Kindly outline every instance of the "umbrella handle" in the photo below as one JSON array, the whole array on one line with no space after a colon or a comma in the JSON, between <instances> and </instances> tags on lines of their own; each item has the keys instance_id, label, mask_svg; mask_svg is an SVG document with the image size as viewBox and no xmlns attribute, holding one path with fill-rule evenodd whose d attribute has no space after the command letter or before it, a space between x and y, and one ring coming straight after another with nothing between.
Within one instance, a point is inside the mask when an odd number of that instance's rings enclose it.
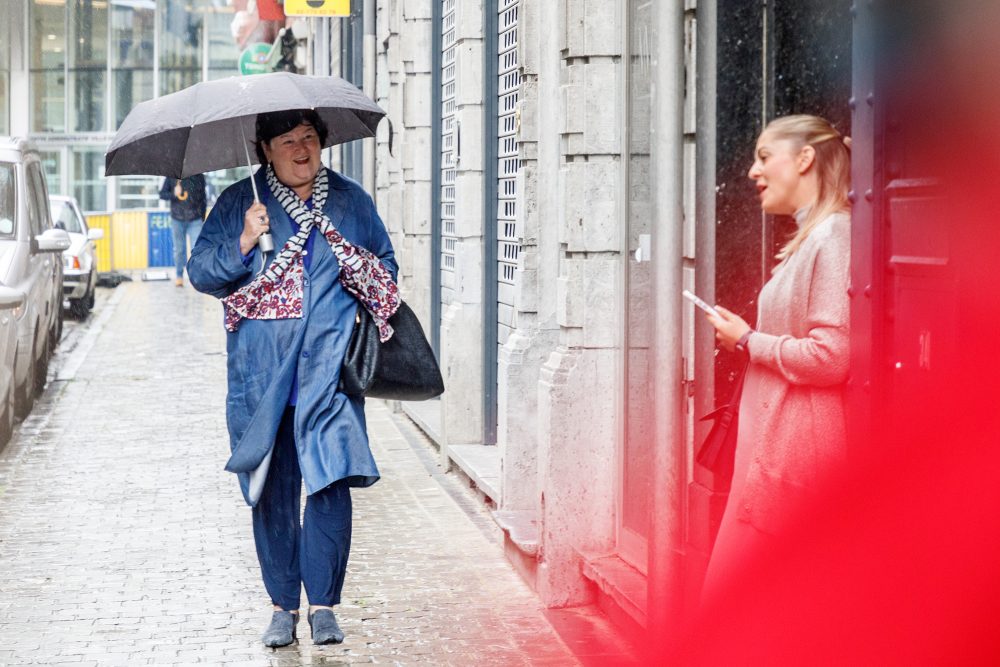
<instances>
[{"instance_id":1,"label":"umbrella handle","mask_svg":"<svg viewBox=\"0 0 1000 667\"><path fill-rule=\"evenodd\" d=\"M240 123L241 134L243 138L243 144L250 174L250 179L254 194L255 203L259 203L260 201L258 192L247 145L244 128L242 123ZM274 250L274 244L271 236L268 232L259 236L257 242L262 254L261 272L264 267L264 259L263 255Z\"/></svg>"}]
</instances>

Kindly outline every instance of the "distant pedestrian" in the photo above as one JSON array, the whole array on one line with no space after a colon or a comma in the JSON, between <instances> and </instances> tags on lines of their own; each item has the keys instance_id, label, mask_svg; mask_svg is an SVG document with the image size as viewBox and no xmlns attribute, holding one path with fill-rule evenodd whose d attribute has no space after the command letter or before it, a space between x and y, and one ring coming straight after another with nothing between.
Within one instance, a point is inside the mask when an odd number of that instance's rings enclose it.
<instances>
[{"instance_id":1,"label":"distant pedestrian","mask_svg":"<svg viewBox=\"0 0 1000 667\"><path fill-rule=\"evenodd\" d=\"M256 121L257 151L262 167L254 176L261 201L255 203L250 178L236 183L221 194L194 249L188 267L193 287L223 299L227 337L228 365L227 419L232 451L226 470L238 473L242 492L252 511L254 536L265 587L273 605L272 619L262 638L265 646L283 646L294 642L303 584L310 605L309 622L315 644L341 643L344 637L331 607L340 603L350 548L352 524L351 487L368 487L380 479L367 437L363 399L339 392L339 374L359 307L368 309L376 323L387 326L387 313L399 300L394 280L397 266L389 237L369 195L356 183L322 166L319 155L329 130L315 111L299 110L259 114ZM263 232L273 235L274 251L263 254L257 243ZM300 500L303 481L308 497L300 521ZM353 294L365 294L364 306Z\"/></svg>"},{"instance_id":2,"label":"distant pedestrian","mask_svg":"<svg viewBox=\"0 0 1000 667\"><path fill-rule=\"evenodd\" d=\"M188 255L189 246L192 250L201 231L207 209L206 183L203 175L198 174L182 179L165 178L159 193L159 198L170 202L175 266L175 285L179 287L183 286L183 274Z\"/></svg>"},{"instance_id":3,"label":"distant pedestrian","mask_svg":"<svg viewBox=\"0 0 1000 667\"><path fill-rule=\"evenodd\" d=\"M716 305L721 317L707 316L722 347L749 357L739 413L735 465L731 489L706 578L706 593L713 593L717 583L739 566L741 555L778 531L791 509L810 499L823 472L844 461L846 434L843 392L849 365L849 326L850 210L848 200L850 172L850 141L820 117L800 115L779 118L770 123L758 138L754 163L747 174L755 183L764 213L795 216L797 231L776 257L780 262L759 295L756 330L736 314Z\"/></svg>"}]
</instances>

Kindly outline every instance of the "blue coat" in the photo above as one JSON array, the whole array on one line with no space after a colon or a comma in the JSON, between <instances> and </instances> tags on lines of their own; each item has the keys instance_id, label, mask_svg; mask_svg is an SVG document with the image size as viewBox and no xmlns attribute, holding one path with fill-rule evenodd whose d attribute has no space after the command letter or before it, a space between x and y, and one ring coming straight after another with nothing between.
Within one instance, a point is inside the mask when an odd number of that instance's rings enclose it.
<instances>
[{"instance_id":1,"label":"blue coat","mask_svg":"<svg viewBox=\"0 0 1000 667\"><path fill-rule=\"evenodd\" d=\"M238 474L246 502L253 504L248 494L249 473L257 468L271 449L297 373L298 393L295 415L295 438L300 468L308 495L347 477L351 486L370 486L380 477L368 443L363 401L338 392L340 369L354 325L358 302L339 283L339 262L326 241L316 231L310 266L303 280L303 319L265 320L242 320L236 332L227 333L228 372L227 421L232 455L225 468ZM249 177L225 189L213 208L194 247L187 266L191 283L199 291L222 298L251 281L259 271L260 258L256 251L250 268L243 264L239 247L244 214L254 201ZM349 242L365 247L379 257L396 278L397 268L390 239L370 197L357 183L328 170L330 188L324 210L338 230ZM294 232L291 219L270 192L261 169L255 176L261 200L267 207L276 253Z\"/></svg>"}]
</instances>

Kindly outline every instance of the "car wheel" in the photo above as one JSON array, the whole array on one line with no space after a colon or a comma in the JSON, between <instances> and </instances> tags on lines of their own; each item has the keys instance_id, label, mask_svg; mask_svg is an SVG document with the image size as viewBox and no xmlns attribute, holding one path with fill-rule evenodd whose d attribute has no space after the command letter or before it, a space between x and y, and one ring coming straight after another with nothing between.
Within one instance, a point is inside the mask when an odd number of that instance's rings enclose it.
<instances>
[{"instance_id":1,"label":"car wheel","mask_svg":"<svg viewBox=\"0 0 1000 667\"><path fill-rule=\"evenodd\" d=\"M88 315L92 306L93 297L85 296L79 299L70 299L70 311L73 317L83 321Z\"/></svg>"},{"instance_id":2,"label":"car wheel","mask_svg":"<svg viewBox=\"0 0 1000 667\"><path fill-rule=\"evenodd\" d=\"M34 403L34 398L33 385L35 378L35 359L34 355L29 355L29 366L27 375L25 381L16 390L14 406L15 406L15 414L18 419L24 419L30 412Z\"/></svg>"},{"instance_id":3,"label":"car wheel","mask_svg":"<svg viewBox=\"0 0 1000 667\"><path fill-rule=\"evenodd\" d=\"M40 397L44 390L47 381L47 377L50 355L50 349L47 338L46 339L40 360L35 362L35 373L33 385L34 398Z\"/></svg>"},{"instance_id":4,"label":"car wheel","mask_svg":"<svg viewBox=\"0 0 1000 667\"><path fill-rule=\"evenodd\" d=\"M8 396L3 400L2 411L2 415L0 415L0 449L8 443L13 433L13 429L15 421L15 407L14 403L15 397L14 386L14 382L11 381L8 392Z\"/></svg>"},{"instance_id":5,"label":"car wheel","mask_svg":"<svg viewBox=\"0 0 1000 667\"><path fill-rule=\"evenodd\" d=\"M49 343L49 351L52 352L57 348L63 332L64 312L60 304L56 309L56 321L54 322Z\"/></svg>"}]
</instances>

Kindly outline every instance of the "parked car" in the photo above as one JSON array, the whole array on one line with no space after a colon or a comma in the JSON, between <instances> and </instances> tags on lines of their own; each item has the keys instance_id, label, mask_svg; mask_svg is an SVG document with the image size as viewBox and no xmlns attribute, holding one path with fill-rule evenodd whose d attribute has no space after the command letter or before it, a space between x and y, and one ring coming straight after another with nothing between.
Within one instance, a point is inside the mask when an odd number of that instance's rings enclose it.
<instances>
[{"instance_id":1,"label":"parked car","mask_svg":"<svg viewBox=\"0 0 1000 667\"><path fill-rule=\"evenodd\" d=\"M14 365L17 341L17 333L15 321L19 309L23 308L24 294L18 290L6 286L0 285L0 449L6 444L11 436L15 418L14 411Z\"/></svg>"},{"instance_id":2,"label":"parked car","mask_svg":"<svg viewBox=\"0 0 1000 667\"><path fill-rule=\"evenodd\" d=\"M71 244L69 249L63 252L63 297L69 300L71 314L81 319L85 318L93 307L97 278L96 248L94 241L104 238L104 230L98 228L89 229L74 197L50 195L53 223L56 228L65 230L70 236Z\"/></svg>"},{"instance_id":3,"label":"parked car","mask_svg":"<svg viewBox=\"0 0 1000 667\"><path fill-rule=\"evenodd\" d=\"M14 370L16 413L21 417L26 415L45 385L49 359L61 336L63 319L62 300L62 263L60 254L71 245L68 232L53 228L44 173L38 151L31 143L23 139L1 137L0 142L0 283L18 290L25 295L23 306L14 310L17 337Z\"/></svg>"}]
</instances>

